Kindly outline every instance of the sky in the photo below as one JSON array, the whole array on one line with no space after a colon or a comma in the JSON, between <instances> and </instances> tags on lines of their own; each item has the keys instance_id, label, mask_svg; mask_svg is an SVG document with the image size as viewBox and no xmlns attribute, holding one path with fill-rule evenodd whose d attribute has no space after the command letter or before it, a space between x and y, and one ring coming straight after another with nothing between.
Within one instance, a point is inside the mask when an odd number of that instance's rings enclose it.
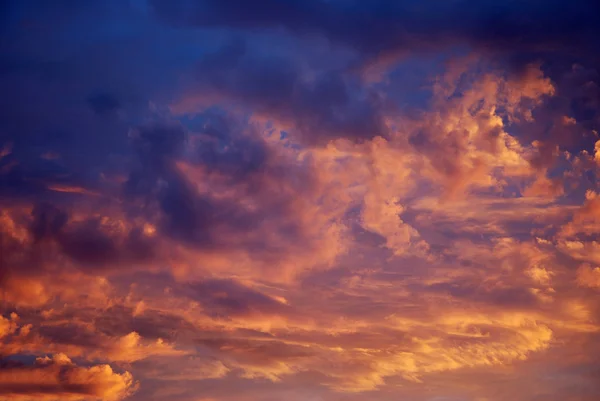
<instances>
[{"instance_id":1,"label":"sky","mask_svg":"<svg viewBox=\"0 0 600 401\"><path fill-rule=\"evenodd\" d=\"M600 4L593 1L373 0L1 0L0 5L0 401L598 401L600 397Z\"/></svg>"}]
</instances>

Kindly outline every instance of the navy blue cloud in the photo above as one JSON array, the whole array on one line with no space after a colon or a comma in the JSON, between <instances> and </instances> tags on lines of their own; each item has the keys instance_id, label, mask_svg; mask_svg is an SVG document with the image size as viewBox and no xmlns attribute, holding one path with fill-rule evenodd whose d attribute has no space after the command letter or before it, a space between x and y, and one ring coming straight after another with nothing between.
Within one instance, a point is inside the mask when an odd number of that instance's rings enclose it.
<instances>
[{"instance_id":1,"label":"navy blue cloud","mask_svg":"<svg viewBox=\"0 0 600 401\"><path fill-rule=\"evenodd\" d=\"M192 61L183 56L192 52L182 51L189 43L169 29L158 30L141 9L136 9L130 2L60 1L50 3L38 0L4 2L2 32L0 43L0 147L10 146L12 153L0 159L0 187L3 197L31 197L48 199L55 196L44 189L51 183L97 189L102 183L102 174L109 172L123 174L132 155L128 134L129 128L152 114L149 105L151 101L163 103L176 79L175 71L179 71ZM170 43L168 47L155 46L160 39Z\"/></svg>"},{"instance_id":2,"label":"navy blue cloud","mask_svg":"<svg viewBox=\"0 0 600 401\"><path fill-rule=\"evenodd\" d=\"M268 54L245 42L235 41L203 57L198 64L196 76L199 87L196 91L214 93L230 101L240 102L251 110L275 119L282 120L292 124L292 129L300 141L312 145L320 145L337 138L347 138L357 141L369 139L378 136L387 137L387 131L382 115L384 108L383 101L375 91L369 88L355 75L347 71L336 69L317 71L313 79L306 79L306 72L298 64L294 57L284 54Z\"/></svg>"},{"instance_id":3,"label":"navy blue cloud","mask_svg":"<svg viewBox=\"0 0 600 401\"><path fill-rule=\"evenodd\" d=\"M99 93L88 96L87 100L92 110L97 114L101 115L105 115L115 111L120 108L120 103L117 98L113 95L109 93Z\"/></svg>"},{"instance_id":4,"label":"navy blue cloud","mask_svg":"<svg viewBox=\"0 0 600 401\"><path fill-rule=\"evenodd\" d=\"M417 50L425 48L435 48L460 41L484 48L492 47L513 52L517 49L546 50L559 46L564 50L590 49L598 46L596 39L599 33L600 6L592 0L577 0L568 2L557 0L547 1L537 0L524 2L512 1L505 2L468 0L423 2L415 0L377 0L365 2L358 0L293 0L289 1L263 0L250 2L241 0L149 0L158 16L174 24L205 27L218 26L246 29L271 29L284 28L293 33L306 34L320 34L336 42L353 47L366 54L374 55L384 52L404 49Z\"/></svg>"}]
</instances>

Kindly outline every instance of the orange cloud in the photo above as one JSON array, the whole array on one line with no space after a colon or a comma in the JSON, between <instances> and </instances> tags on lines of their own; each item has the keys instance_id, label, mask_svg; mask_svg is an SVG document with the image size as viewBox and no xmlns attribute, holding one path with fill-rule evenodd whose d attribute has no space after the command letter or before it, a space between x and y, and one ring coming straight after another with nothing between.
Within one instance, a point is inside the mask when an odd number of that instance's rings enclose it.
<instances>
[{"instance_id":1,"label":"orange cloud","mask_svg":"<svg viewBox=\"0 0 600 401\"><path fill-rule=\"evenodd\" d=\"M593 268L588 264L582 264L577 270L577 284L583 287L596 288L600 288L600 268L597 267Z\"/></svg>"},{"instance_id":2,"label":"orange cloud","mask_svg":"<svg viewBox=\"0 0 600 401\"><path fill-rule=\"evenodd\" d=\"M126 398L135 392L136 385L130 373L126 372L120 374L113 371L109 365L99 365L88 367L81 367L76 365L64 354L56 354L51 357L41 357L36 359L34 364L30 366L7 362L0 370L0 400L57 400L89 401L100 399L108 401L118 401Z\"/></svg>"},{"instance_id":3,"label":"orange cloud","mask_svg":"<svg viewBox=\"0 0 600 401\"><path fill-rule=\"evenodd\" d=\"M407 112L382 108L385 136L365 135L363 140L347 139L338 125L334 135L307 143L272 133L294 128L294 118L264 111L249 117L204 113L186 129L182 123L150 124L131 129L129 140L136 154L130 176L120 171L102 175L116 178L107 194L74 185L46 185L44 192L52 202L37 202L26 197L6 203L0 212L0 298L3 308L0 323L0 395L1 399L132 400L265 400L270 399L317 400L389 397L431 401L442 394L472 400L531 399L576 382L595 390L593 381L580 373L589 367L600 327L598 300L600 252L600 198L585 177L595 170L594 154L531 138L520 131L550 123L574 130L582 124L561 113L551 118L539 111L560 92L535 64L515 75L489 68L477 57L457 60L434 79L432 100L426 109ZM28 366L13 361L51 353ZM496 384L504 379L526 387L527 395L508 385ZM546 377L577 376L557 384ZM73 193L96 196L73 197Z\"/></svg>"}]
</instances>

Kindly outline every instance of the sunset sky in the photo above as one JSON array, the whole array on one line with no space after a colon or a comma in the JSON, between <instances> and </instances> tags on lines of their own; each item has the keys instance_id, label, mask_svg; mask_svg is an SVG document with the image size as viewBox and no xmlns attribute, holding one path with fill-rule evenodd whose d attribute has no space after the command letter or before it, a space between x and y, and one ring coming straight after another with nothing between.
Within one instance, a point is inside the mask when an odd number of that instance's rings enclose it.
<instances>
[{"instance_id":1,"label":"sunset sky","mask_svg":"<svg viewBox=\"0 0 600 401\"><path fill-rule=\"evenodd\" d=\"M600 397L600 2L579 0L0 0L0 401L599 401Z\"/></svg>"}]
</instances>

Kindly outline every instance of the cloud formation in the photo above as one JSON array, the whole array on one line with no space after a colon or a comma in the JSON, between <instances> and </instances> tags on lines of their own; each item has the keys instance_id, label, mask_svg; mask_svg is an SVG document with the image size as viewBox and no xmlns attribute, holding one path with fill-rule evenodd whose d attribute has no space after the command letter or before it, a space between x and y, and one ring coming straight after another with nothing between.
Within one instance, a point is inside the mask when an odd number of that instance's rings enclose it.
<instances>
[{"instance_id":1,"label":"cloud formation","mask_svg":"<svg viewBox=\"0 0 600 401\"><path fill-rule=\"evenodd\" d=\"M23 365L16 362L4 362L0 368L0 383L2 384L0 392L0 399L11 400L29 400L33 399L52 400L56 399L73 400L99 400L118 401L132 394L136 388L131 375L127 372L120 374L116 373L107 365L100 365L87 368L76 366L65 354L56 354L51 357L36 358L34 364L30 366Z\"/></svg>"},{"instance_id":2,"label":"cloud formation","mask_svg":"<svg viewBox=\"0 0 600 401\"><path fill-rule=\"evenodd\" d=\"M0 66L0 400L346 401L411 399L416 401L597 400L600 394L597 378L600 322L600 200L598 184L600 115L597 5L587 1L508 3L456 1L424 5L411 1L182 1L142 0L44 4L36 0L2 2Z\"/></svg>"}]
</instances>

